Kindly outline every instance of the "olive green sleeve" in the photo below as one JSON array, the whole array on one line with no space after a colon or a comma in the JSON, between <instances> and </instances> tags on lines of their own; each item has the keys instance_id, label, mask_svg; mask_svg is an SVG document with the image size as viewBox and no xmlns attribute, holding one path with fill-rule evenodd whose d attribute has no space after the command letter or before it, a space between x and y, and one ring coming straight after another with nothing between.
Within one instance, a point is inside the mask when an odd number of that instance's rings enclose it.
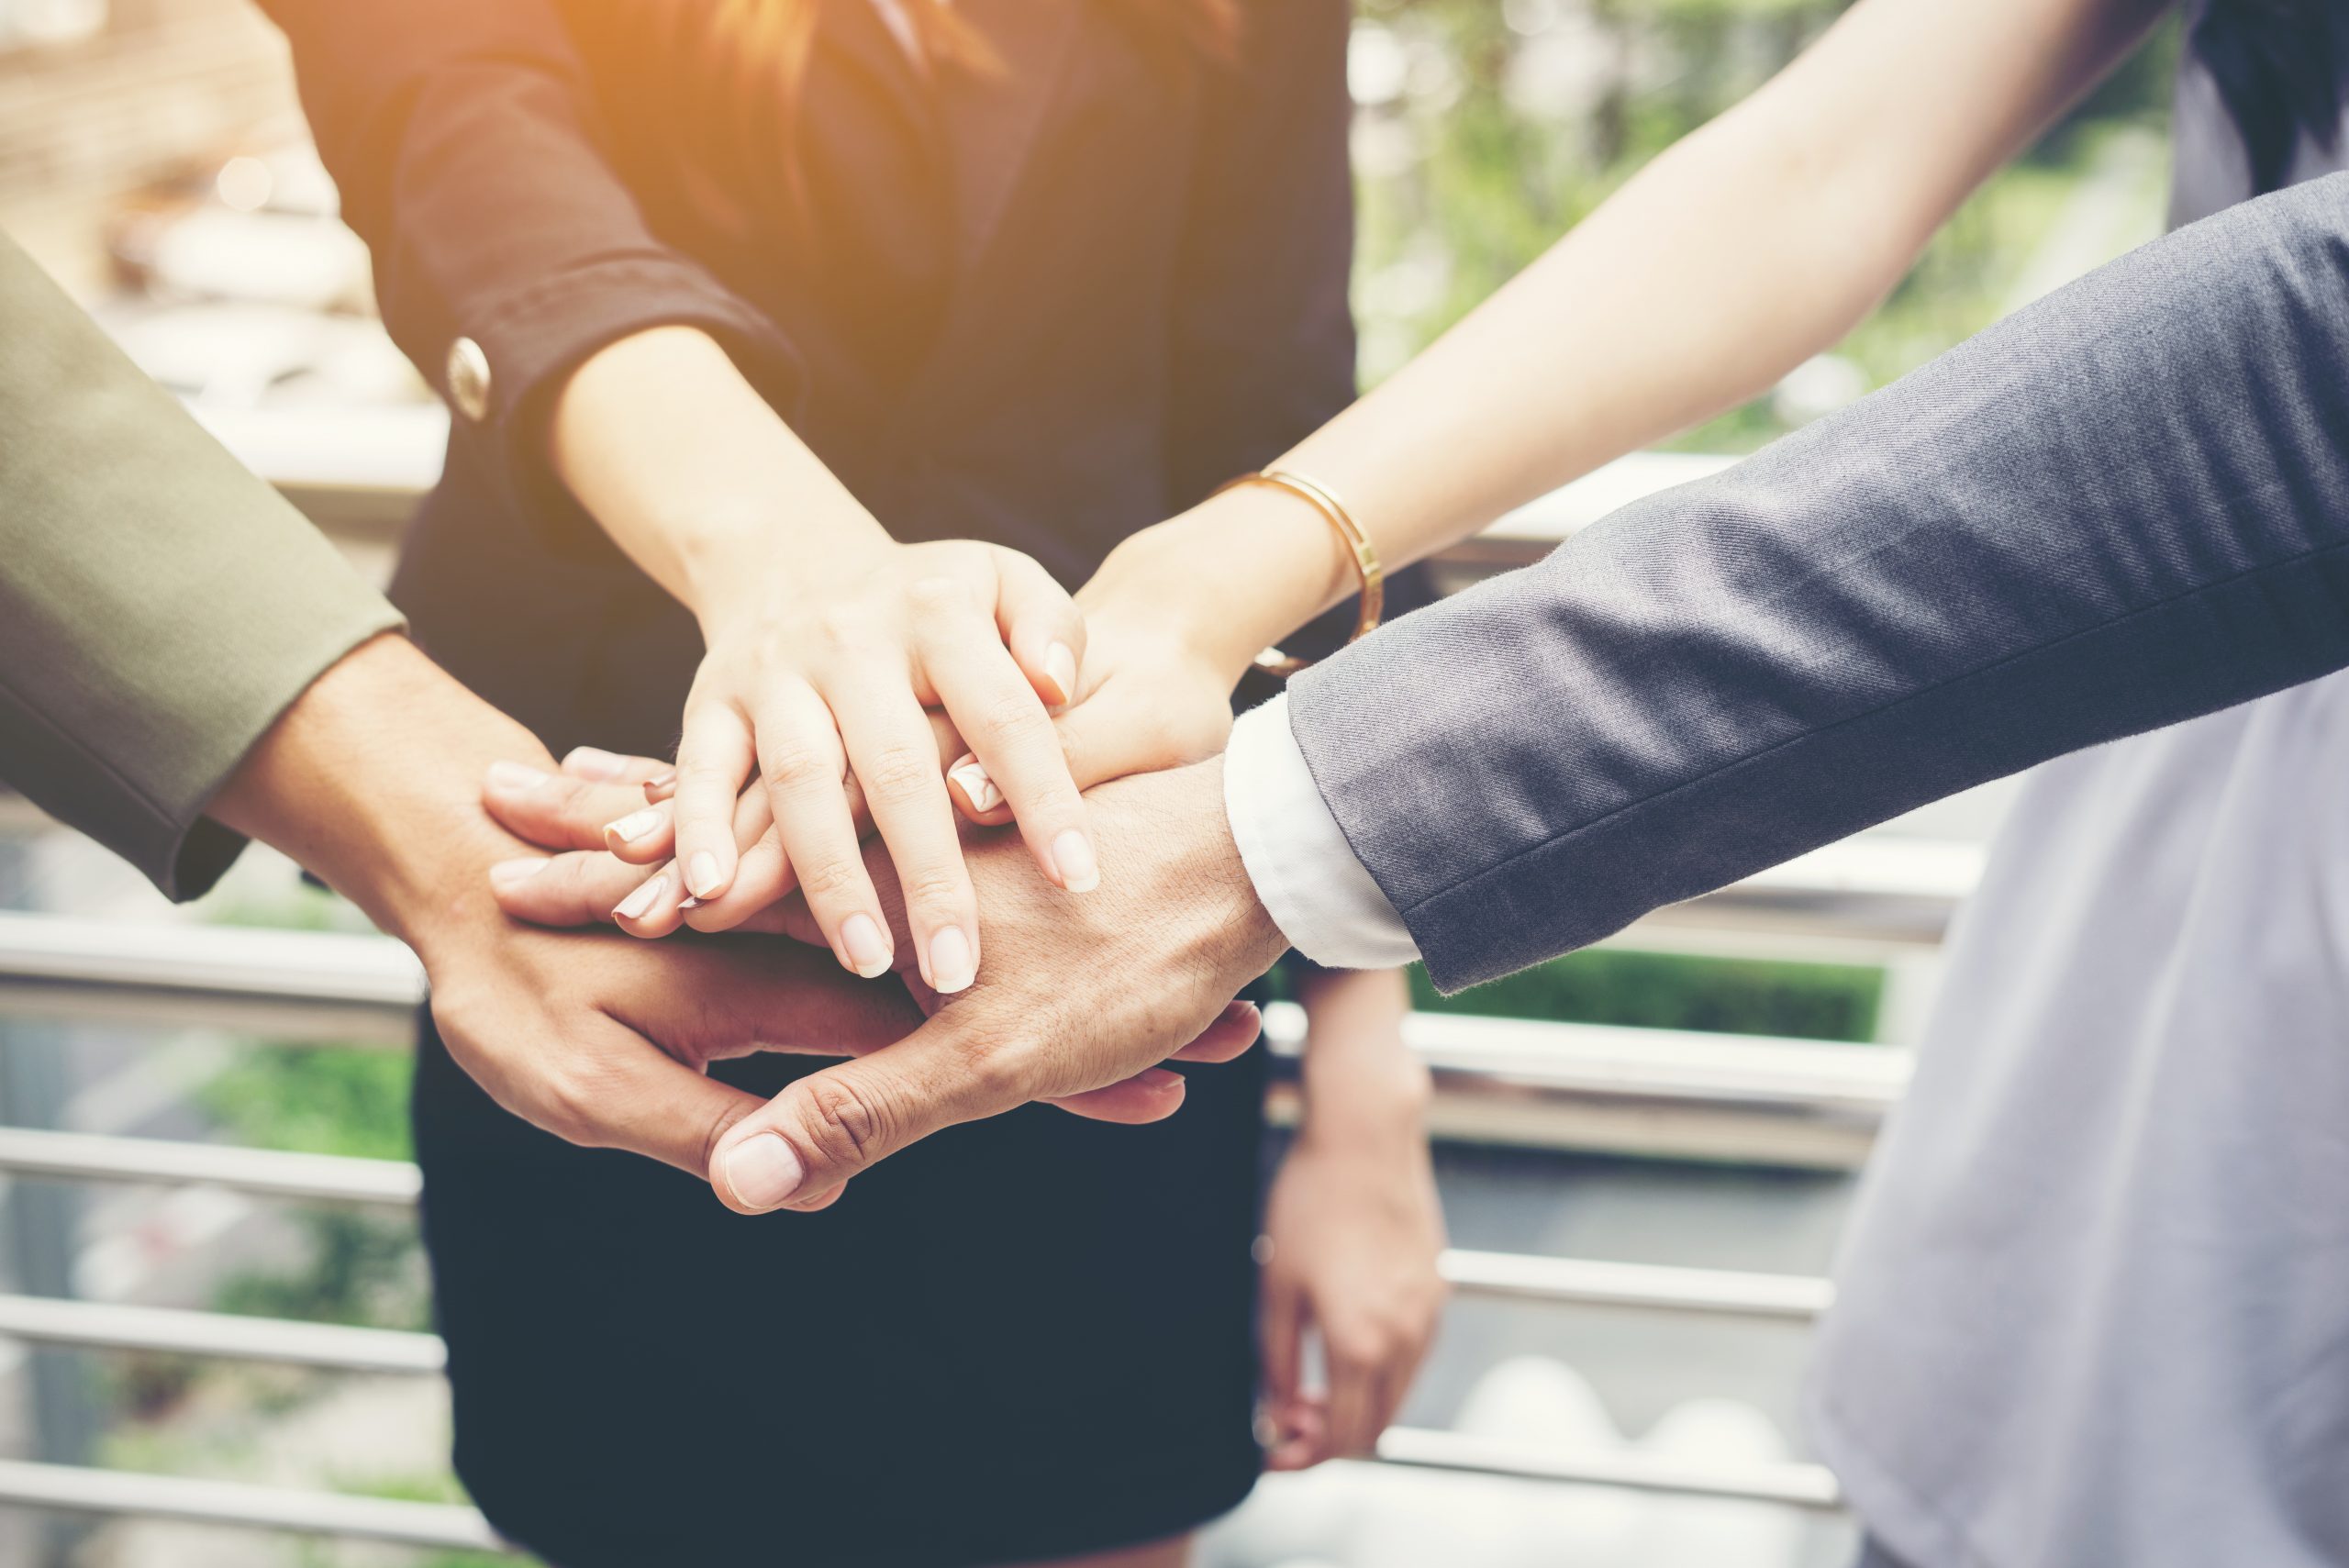
<instances>
[{"instance_id":1,"label":"olive green sleeve","mask_svg":"<svg viewBox=\"0 0 2349 1568\"><path fill-rule=\"evenodd\" d=\"M0 235L0 780L129 860L174 898L202 893L236 857L242 840L201 814L247 751L306 685L356 645L400 624L396 613L304 517L219 447L168 394L139 372L20 249Z\"/></svg>"}]
</instances>

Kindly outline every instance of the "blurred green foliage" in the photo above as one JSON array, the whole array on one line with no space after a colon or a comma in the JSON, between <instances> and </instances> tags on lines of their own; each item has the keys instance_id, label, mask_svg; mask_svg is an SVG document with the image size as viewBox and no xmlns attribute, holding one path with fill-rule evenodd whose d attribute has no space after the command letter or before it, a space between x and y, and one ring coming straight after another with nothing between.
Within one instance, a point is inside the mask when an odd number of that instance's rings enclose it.
<instances>
[{"instance_id":1,"label":"blurred green foliage","mask_svg":"<svg viewBox=\"0 0 2349 1568\"><path fill-rule=\"evenodd\" d=\"M1883 989L1883 973L1873 967L1708 958L1596 948L1562 958L1450 997L1441 996L1422 969L1413 968L1414 1005L1426 1011L1855 1042L1874 1040Z\"/></svg>"},{"instance_id":2,"label":"blurred green foliage","mask_svg":"<svg viewBox=\"0 0 2349 1568\"><path fill-rule=\"evenodd\" d=\"M381 1159L411 1158L407 1106L413 1059L402 1050L254 1043L240 1051L234 1064L203 1087L198 1101L232 1140L247 1146ZM429 1326L429 1292L409 1219L355 1209L304 1209L295 1218L306 1237L306 1259L296 1267L250 1271L231 1277L216 1292L216 1308L239 1314L421 1329Z\"/></svg>"},{"instance_id":3,"label":"blurred green foliage","mask_svg":"<svg viewBox=\"0 0 2349 1568\"><path fill-rule=\"evenodd\" d=\"M1844 0L1359 0L1352 75L1363 106L1354 138L1361 213L1356 295L1366 382L1387 374L1586 217L1648 161L1757 88L1837 18ZM1836 402L1894 380L2011 309L2051 236L2091 264L2155 231L2165 169L2157 137L2165 126L2176 28L2171 26L1961 208L1891 298L1837 349ZM1815 398L1772 397L1726 415L1673 443L1692 450L1750 450L1816 412ZM2117 239L2061 233L2061 220L2092 183L2117 193Z\"/></svg>"}]
</instances>

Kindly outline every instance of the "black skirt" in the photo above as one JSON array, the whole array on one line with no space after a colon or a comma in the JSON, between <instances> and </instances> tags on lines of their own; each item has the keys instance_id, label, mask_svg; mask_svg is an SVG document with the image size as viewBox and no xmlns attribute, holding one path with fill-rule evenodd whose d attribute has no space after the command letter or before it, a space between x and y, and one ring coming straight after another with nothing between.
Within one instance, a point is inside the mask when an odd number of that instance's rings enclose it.
<instances>
[{"instance_id":1,"label":"black skirt","mask_svg":"<svg viewBox=\"0 0 2349 1568\"><path fill-rule=\"evenodd\" d=\"M725 1562L821 1568L952 1568L1085 1552L1178 1533L1225 1511L1247 1495L1260 1466L1250 1424L1256 1371L1252 1331L1264 1052L1194 1072L1183 1111L1150 1128L1105 1126L1040 1106L940 1134L875 1167L824 1213L740 1217L723 1208L702 1182L633 1155L574 1149L499 1110L451 1061L428 1018L422 1028L414 1117L440 1326L449 1343L458 1473L497 1529L563 1568ZM772 1056L722 1065L718 1075L762 1095L822 1062Z\"/></svg>"}]
</instances>

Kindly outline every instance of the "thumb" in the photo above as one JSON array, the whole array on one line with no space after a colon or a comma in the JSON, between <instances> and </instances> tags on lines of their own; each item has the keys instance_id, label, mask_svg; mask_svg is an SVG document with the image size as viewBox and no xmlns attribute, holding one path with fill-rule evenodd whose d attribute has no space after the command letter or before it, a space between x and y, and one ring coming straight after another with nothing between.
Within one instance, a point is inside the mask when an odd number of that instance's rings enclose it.
<instances>
[{"instance_id":1,"label":"thumb","mask_svg":"<svg viewBox=\"0 0 2349 1568\"><path fill-rule=\"evenodd\" d=\"M956 1016L968 1010L952 1007L896 1043L794 1082L763 1108L742 1118L718 1141L707 1175L721 1201L739 1213L756 1214L784 1207L816 1207L851 1177L937 1130L1011 1109L1031 1097L1010 1075L987 1070Z\"/></svg>"}]
</instances>

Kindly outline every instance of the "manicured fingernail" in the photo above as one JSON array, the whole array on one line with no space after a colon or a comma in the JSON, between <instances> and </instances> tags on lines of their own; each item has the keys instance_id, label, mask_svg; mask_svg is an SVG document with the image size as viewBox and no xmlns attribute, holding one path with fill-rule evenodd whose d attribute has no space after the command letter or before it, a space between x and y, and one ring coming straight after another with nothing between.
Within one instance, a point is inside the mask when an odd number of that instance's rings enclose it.
<instances>
[{"instance_id":1,"label":"manicured fingernail","mask_svg":"<svg viewBox=\"0 0 2349 1568\"><path fill-rule=\"evenodd\" d=\"M796 1191L805 1175L800 1162L789 1144L777 1134L760 1134L742 1140L727 1154L723 1163L724 1175L738 1203L751 1208L770 1209L785 1202Z\"/></svg>"},{"instance_id":2,"label":"manicured fingernail","mask_svg":"<svg viewBox=\"0 0 2349 1568\"><path fill-rule=\"evenodd\" d=\"M702 850L691 857L685 878L686 886L696 898L707 899L715 896L719 890L720 877L718 864L713 852Z\"/></svg>"},{"instance_id":3,"label":"manicured fingernail","mask_svg":"<svg viewBox=\"0 0 2349 1568\"><path fill-rule=\"evenodd\" d=\"M674 792L677 782L677 773L673 768L644 783L643 789L648 801L657 804L670 797Z\"/></svg>"},{"instance_id":4,"label":"manicured fingernail","mask_svg":"<svg viewBox=\"0 0 2349 1568\"><path fill-rule=\"evenodd\" d=\"M888 972L892 962L892 949L877 924L868 914L857 913L848 917L841 928L841 941L853 972L865 978L875 978Z\"/></svg>"},{"instance_id":5,"label":"manicured fingernail","mask_svg":"<svg viewBox=\"0 0 2349 1568\"><path fill-rule=\"evenodd\" d=\"M502 890L517 885L540 873L551 862L546 858L510 860L495 864L488 870L494 887Z\"/></svg>"},{"instance_id":6,"label":"manicured fingernail","mask_svg":"<svg viewBox=\"0 0 2349 1568\"><path fill-rule=\"evenodd\" d=\"M502 761L491 763L487 771L488 783L495 788L517 791L532 789L547 782L550 775L537 769L515 762Z\"/></svg>"},{"instance_id":7,"label":"manicured fingernail","mask_svg":"<svg viewBox=\"0 0 2349 1568\"><path fill-rule=\"evenodd\" d=\"M704 906L703 900L689 896L681 900L677 907L680 913L685 913Z\"/></svg>"},{"instance_id":8,"label":"manicured fingernail","mask_svg":"<svg viewBox=\"0 0 2349 1568\"><path fill-rule=\"evenodd\" d=\"M934 933L930 943L930 986L939 994L953 994L967 988L975 978L975 962L969 940L959 927L949 926Z\"/></svg>"},{"instance_id":9,"label":"manicured fingernail","mask_svg":"<svg viewBox=\"0 0 2349 1568\"><path fill-rule=\"evenodd\" d=\"M1064 831L1054 840L1052 851L1054 864L1063 889L1074 893L1091 892L1097 887L1099 877L1094 848L1085 835L1074 828Z\"/></svg>"},{"instance_id":10,"label":"manicured fingernail","mask_svg":"<svg viewBox=\"0 0 2349 1568\"><path fill-rule=\"evenodd\" d=\"M617 917L630 919L642 918L667 891L668 878L662 873L641 885L621 901L614 912Z\"/></svg>"},{"instance_id":11,"label":"manicured fingernail","mask_svg":"<svg viewBox=\"0 0 2349 1568\"><path fill-rule=\"evenodd\" d=\"M948 769L948 776L961 790L974 810L982 814L993 811L1003 804L1004 797L986 770L974 756L966 755Z\"/></svg>"},{"instance_id":12,"label":"manicured fingernail","mask_svg":"<svg viewBox=\"0 0 2349 1568\"><path fill-rule=\"evenodd\" d=\"M663 818L663 814L650 807L628 815L606 827L607 833L622 840L631 842L646 835L658 827Z\"/></svg>"},{"instance_id":13,"label":"manicured fingernail","mask_svg":"<svg viewBox=\"0 0 2349 1568\"><path fill-rule=\"evenodd\" d=\"M579 776L599 780L618 779L627 769L627 759L596 747L582 746L574 749L565 759L565 770Z\"/></svg>"},{"instance_id":14,"label":"manicured fingernail","mask_svg":"<svg viewBox=\"0 0 2349 1568\"><path fill-rule=\"evenodd\" d=\"M1055 706L1063 706L1073 700L1075 694L1077 662L1073 650L1064 643L1055 641L1047 650L1045 659L1047 675L1058 688L1059 695Z\"/></svg>"}]
</instances>

